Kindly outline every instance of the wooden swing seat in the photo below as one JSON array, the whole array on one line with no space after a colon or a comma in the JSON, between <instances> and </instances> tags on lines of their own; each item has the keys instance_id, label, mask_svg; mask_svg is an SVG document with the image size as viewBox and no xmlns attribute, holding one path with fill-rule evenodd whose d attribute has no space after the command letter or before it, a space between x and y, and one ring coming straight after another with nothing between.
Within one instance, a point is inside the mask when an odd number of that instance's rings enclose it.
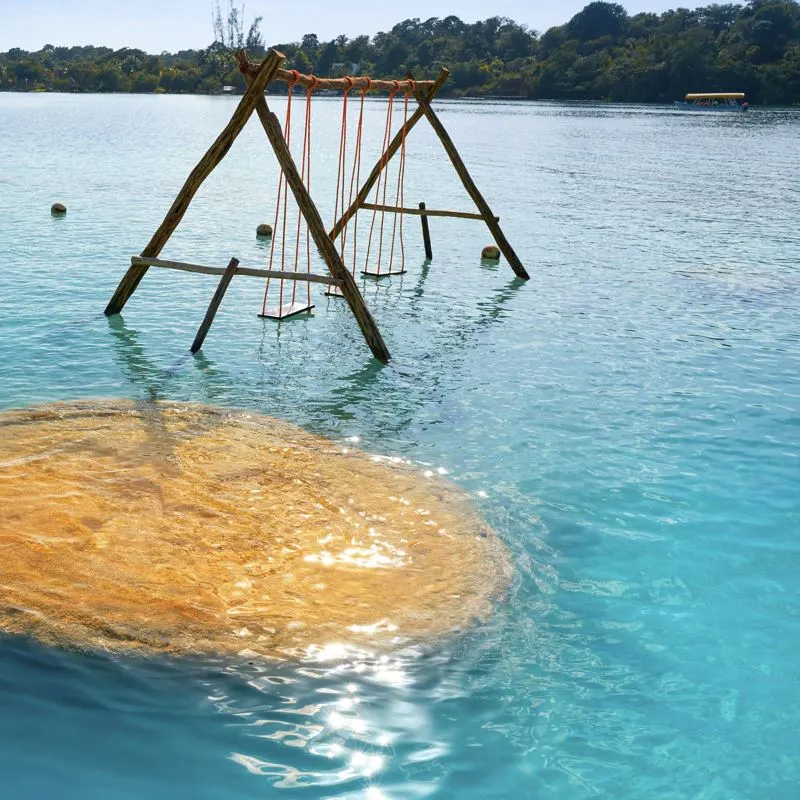
<instances>
[{"instance_id":1,"label":"wooden swing seat","mask_svg":"<svg viewBox=\"0 0 800 800\"><path fill-rule=\"evenodd\" d=\"M267 308L264 313L258 314L258 318L267 319L282 320L287 318L296 316L303 313L310 313L315 306L304 302L295 302L293 303L287 303L275 308Z\"/></svg>"}]
</instances>

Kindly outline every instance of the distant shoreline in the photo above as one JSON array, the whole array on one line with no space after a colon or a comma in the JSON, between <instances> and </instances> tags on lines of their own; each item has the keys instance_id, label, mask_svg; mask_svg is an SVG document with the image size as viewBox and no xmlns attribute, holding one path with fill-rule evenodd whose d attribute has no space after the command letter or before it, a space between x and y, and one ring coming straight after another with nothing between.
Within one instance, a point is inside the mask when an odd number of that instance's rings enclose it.
<instances>
[{"instance_id":1,"label":"distant shoreline","mask_svg":"<svg viewBox=\"0 0 800 800\"><path fill-rule=\"evenodd\" d=\"M800 4L794 0L755 0L747 5L714 3L693 9L679 8L658 13L629 13L619 3L591 2L564 24L541 32L502 16L468 23L453 15L443 18L407 19L381 33L321 41L313 32L297 41L270 45L285 54L285 68L327 79L349 75L400 78L410 71L417 80L436 79L446 67L448 75L440 96L451 98L635 103L648 105L673 102L691 92L744 92L751 107L800 105ZM204 48L154 54L131 48L45 46L33 53L17 48L0 53L0 90L83 93L188 94L217 95L230 86L243 93L246 85L233 53L244 47L254 61L264 57L267 47L256 20L248 32L237 15L215 21L214 42Z\"/></svg>"},{"instance_id":2,"label":"distant shoreline","mask_svg":"<svg viewBox=\"0 0 800 800\"><path fill-rule=\"evenodd\" d=\"M517 104L529 104L556 103L566 105L595 104L607 106L631 106L655 108L672 108L673 101L626 101L601 98L570 99L556 98L534 98L498 95L457 96L443 94L436 98L436 102L442 101L472 103L499 101ZM229 97L240 98L243 92L171 92L167 91L151 92L116 91L92 91L24 90L10 90L0 88L0 95L43 95L78 96L193 97ZM800 103L788 104L763 104L754 106L751 102L751 109L770 110L800 110ZM322 96L317 99L336 99L341 97L340 92ZM286 92L266 92L269 97L279 97L286 96ZM369 100L386 100L381 97L370 97Z\"/></svg>"}]
</instances>

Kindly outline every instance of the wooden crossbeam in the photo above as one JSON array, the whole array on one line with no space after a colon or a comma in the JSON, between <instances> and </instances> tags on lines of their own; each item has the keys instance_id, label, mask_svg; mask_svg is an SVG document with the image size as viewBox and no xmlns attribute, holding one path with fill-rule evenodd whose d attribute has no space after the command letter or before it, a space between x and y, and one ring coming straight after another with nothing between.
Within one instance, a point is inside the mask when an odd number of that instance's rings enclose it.
<instances>
[{"instance_id":1,"label":"wooden crossbeam","mask_svg":"<svg viewBox=\"0 0 800 800\"><path fill-rule=\"evenodd\" d=\"M340 235L349 221L367 199L371 190L377 181L381 173L386 167L391 159L401 147L404 139L425 114L419 106L398 131L385 151L381 156L362 186L353 202L334 225L329 235L333 241ZM448 69L443 69L439 76L424 96L428 102L432 101L449 75Z\"/></svg>"},{"instance_id":2,"label":"wooden crossbeam","mask_svg":"<svg viewBox=\"0 0 800 800\"><path fill-rule=\"evenodd\" d=\"M415 87L426 90L431 88L436 81L426 80L415 82L409 79L393 80L372 79L361 76L352 76L348 78L321 78L296 72L292 70L278 69L274 76L274 80L291 83L318 90L342 90L348 89L353 91L365 89L370 92L389 92L393 91L402 92L410 91ZM260 66L251 64L245 67L245 73L254 77Z\"/></svg>"},{"instance_id":3,"label":"wooden crossbeam","mask_svg":"<svg viewBox=\"0 0 800 800\"><path fill-rule=\"evenodd\" d=\"M321 275L310 273L262 269L238 266L235 274L254 277L291 280L337 286L341 286L341 281L328 275ZM183 262L133 256L130 263L134 266L139 266L171 269L193 273L213 275L224 275L225 268L194 264Z\"/></svg>"},{"instance_id":4,"label":"wooden crossbeam","mask_svg":"<svg viewBox=\"0 0 800 800\"><path fill-rule=\"evenodd\" d=\"M157 257L183 217L197 191L208 176L225 156L254 111L256 103L280 65L286 59L282 53L272 50L264 60L258 73L251 81L229 122L190 174L161 224L140 255L152 258ZM146 265L132 265L123 277L105 310L107 316L119 313L138 286L148 269Z\"/></svg>"},{"instance_id":5,"label":"wooden crossbeam","mask_svg":"<svg viewBox=\"0 0 800 800\"><path fill-rule=\"evenodd\" d=\"M488 204L476 186L446 129L432 108L429 99L420 91L415 91L414 95L422 112L441 141L443 146L466 190L480 212L499 248L511 266L516 276L521 279L526 280L530 277L510 244L503 233L496 218L492 213Z\"/></svg>"},{"instance_id":6,"label":"wooden crossbeam","mask_svg":"<svg viewBox=\"0 0 800 800\"><path fill-rule=\"evenodd\" d=\"M365 202L361 206L362 209L369 210L373 210L390 213L398 213L426 217L447 217L468 219L483 220L483 215L479 213L456 211L400 207L370 203ZM494 218L499 221L499 216Z\"/></svg>"},{"instance_id":7,"label":"wooden crossbeam","mask_svg":"<svg viewBox=\"0 0 800 800\"><path fill-rule=\"evenodd\" d=\"M332 276L341 282L339 287L353 314L366 341L375 357L385 363L389 361L390 354L376 323L363 298L353 277L345 265L332 239L326 231L318 210L299 172L286 142L277 117L270 110L264 96L260 94L255 105L255 111L263 127L285 177L286 181L305 220L309 231ZM240 51L235 54L246 80L252 86L255 79L248 72L249 61L245 52Z\"/></svg>"}]
</instances>

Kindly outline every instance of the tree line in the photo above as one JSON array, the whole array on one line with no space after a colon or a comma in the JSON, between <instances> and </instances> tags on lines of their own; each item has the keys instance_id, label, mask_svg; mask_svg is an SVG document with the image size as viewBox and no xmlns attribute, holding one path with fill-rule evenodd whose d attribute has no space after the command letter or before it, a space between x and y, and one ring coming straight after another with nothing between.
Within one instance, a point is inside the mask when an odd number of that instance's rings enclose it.
<instances>
[{"instance_id":1,"label":"tree line","mask_svg":"<svg viewBox=\"0 0 800 800\"><path fill-rule=\"evenodd\" d=\"M603 100L633 102L665 102L681 97L688 91L746 91L751 103L800 104L800 5L794 0L753 0L746 4L714 4L699 8L630 15L619 3L592 2L564 25L540 33L502 16L467 24L457 17L406 20L375 36L340 37L322 42L314 33L304 35L299 42L274 44L287 55L287 67L324 77L357 73L390 78L411 71L417 78L433 78L446 65L452 73L444 94L461 97L499 96L526 99ZM244 84L233 57L234 48L246 46L254 58L264 55L265 45L258 17L246 27L243 12L230 0L226 15L217 7L212 19L214 42L204 49L154 55L128 48L46 46L32 53L16 48L0 53L0 89L11 91L214 93L243 90Z\"/></svg>"}]
</instances>

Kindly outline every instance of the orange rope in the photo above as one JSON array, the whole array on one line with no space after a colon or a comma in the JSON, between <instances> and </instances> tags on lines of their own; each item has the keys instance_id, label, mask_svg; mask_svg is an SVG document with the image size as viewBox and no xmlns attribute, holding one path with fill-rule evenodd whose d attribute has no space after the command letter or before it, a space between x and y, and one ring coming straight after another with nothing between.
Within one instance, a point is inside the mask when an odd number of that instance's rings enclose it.
<instances>
[{"instance_id":1,"label":"orange rope","mask_svg":"<svg viewBox=\"0 0 800 800\"><path fill-rule=\"evenodd\" d=\"M340 211L344 212L345 184L345 172L347 129L347 110L349 93L353 85L353 80L349 76L344 79L350 83L343 93L343 99L337 175L334 216L334 223L339 219ZM342 235L340 243L340 255L344 258L344 238Z\"/></svg>"},{"instance_id":2,"label":"orange rope","mask_svg":"<svg viewBox=\"0 0 800 800\"><path fill-rule=\"evenodd\" d=\"M301 159L301 179L310 193L311 187L311 108L312 94L318 83L316 76L311 76L313 82L306 90L306 102L304 136ZM299 254L302 216L302 212L298 207L295 258L294 272L297 272L299 267ZM310 250L310 231L306 224L306 238L307 272L311 273ZM297 281L292 281L292 305L296 300ZM310 282L306 282L307 290L307 302L310 306Z\"/></svg>"},{"instance_id":3,"label":"orange rope","mask_svg":"<svg viewBox=\"0 0 800 800\"><path fill-rule=\"evenodd\" d=\"M406 139L406 126L408 119L409 91L404 94L404 109L403 126L401 134L401 141L400 160L398 170L397 188L395 202L395 208L404 208L404 177L405 173ZM399 212L394 214L394 222L392 232L392 240L389 261L389 272L392 268L395 242L395 236L397 229L398 215L400 219L399 228L399 235L401 259L401 266L400 270L404 272L403 212ZM412 81L411 91L413 91L414 86Z\"/></svg>"},{"instance_id":4,"label":"orange rope","mask_svg":"<svg viewBox=\"0 0 800 800\"><path fill-rule=\"evenodd\" d=\"M285 269L286 213L288 187L281 169L277 192L275 218L269 260L269 271L273 268L274 253L281 208L283 208L281 243L281 271ZM291 102L295 83L299 76L298 71L292 71L293 77L288 83L286 114L284 124L284 138L288 148L290 144L291 132ZM262 307L262 315L266 314L266 304L270 286L270 277L266 284ZM283 280L281 280L279 294L279 309L282 304Z\"/></svg>"},{"instance_id":5,"label":"orange rope","mask_svg":"<svg viewBox=\"0 0 800 800\"><path fill-rule=\"evenodd\" d=\"M362 88L356 138L353 167L351 175L348 204L348 209L352 206L354 194L354 190L360 186L361 152L364 106L365 97L370 88L372 83L371 79L367 78L368 84ZM355 214L352 219L353 223L353 259L352 274L355 276L357 256L357 230L358 214ZM341 235L346 239L348 228L347 224Z\"/></svg>"},{"instance_id":6,"label":"orange rope","mask_svg":"<svg viewBox=\"0 0 800 800\"><path fill-rule=\"evenodd\" d=\"M388 181L384 179L384 169L388 161L388 146L390 142L391 126L394 97L399 87L399 81L394 81L395 87L389 94L386 122L382 150L382 168L376 185L375 201L377 205L380 198L381 186L383 187L383 194L380 204L385 206ZM375 272L380 275L381 269L381 261L385 212L381 210L381 221L379 229L379 240L377 266ZM374 209L371 224L366 257L365 268L368 264L374 228L378 209Z\"/></svg>"},{"instance_id":7,"label":"orange rope","mask_svg":"<svg viewBox=\"0 0 800 800\"><path fill-rule=\"evenodd\" d=\"M345 211L346 169L347 123L347 111L349 95L355 81L350 77L344 77L348 84L343 94L343 100L337 174L334 215L334 224ZM340 255L344 263L347 234L347 223L340 234ZM357 137L355 158L360 149L361 121L360 116ZM350 202L352 202L352 193L353 189L351 177L350 194ZM328 292L331 293L332 284L328 284ZM364 90L362 90L362 115L363 107Z\"/></svg>"}]
</instances>

